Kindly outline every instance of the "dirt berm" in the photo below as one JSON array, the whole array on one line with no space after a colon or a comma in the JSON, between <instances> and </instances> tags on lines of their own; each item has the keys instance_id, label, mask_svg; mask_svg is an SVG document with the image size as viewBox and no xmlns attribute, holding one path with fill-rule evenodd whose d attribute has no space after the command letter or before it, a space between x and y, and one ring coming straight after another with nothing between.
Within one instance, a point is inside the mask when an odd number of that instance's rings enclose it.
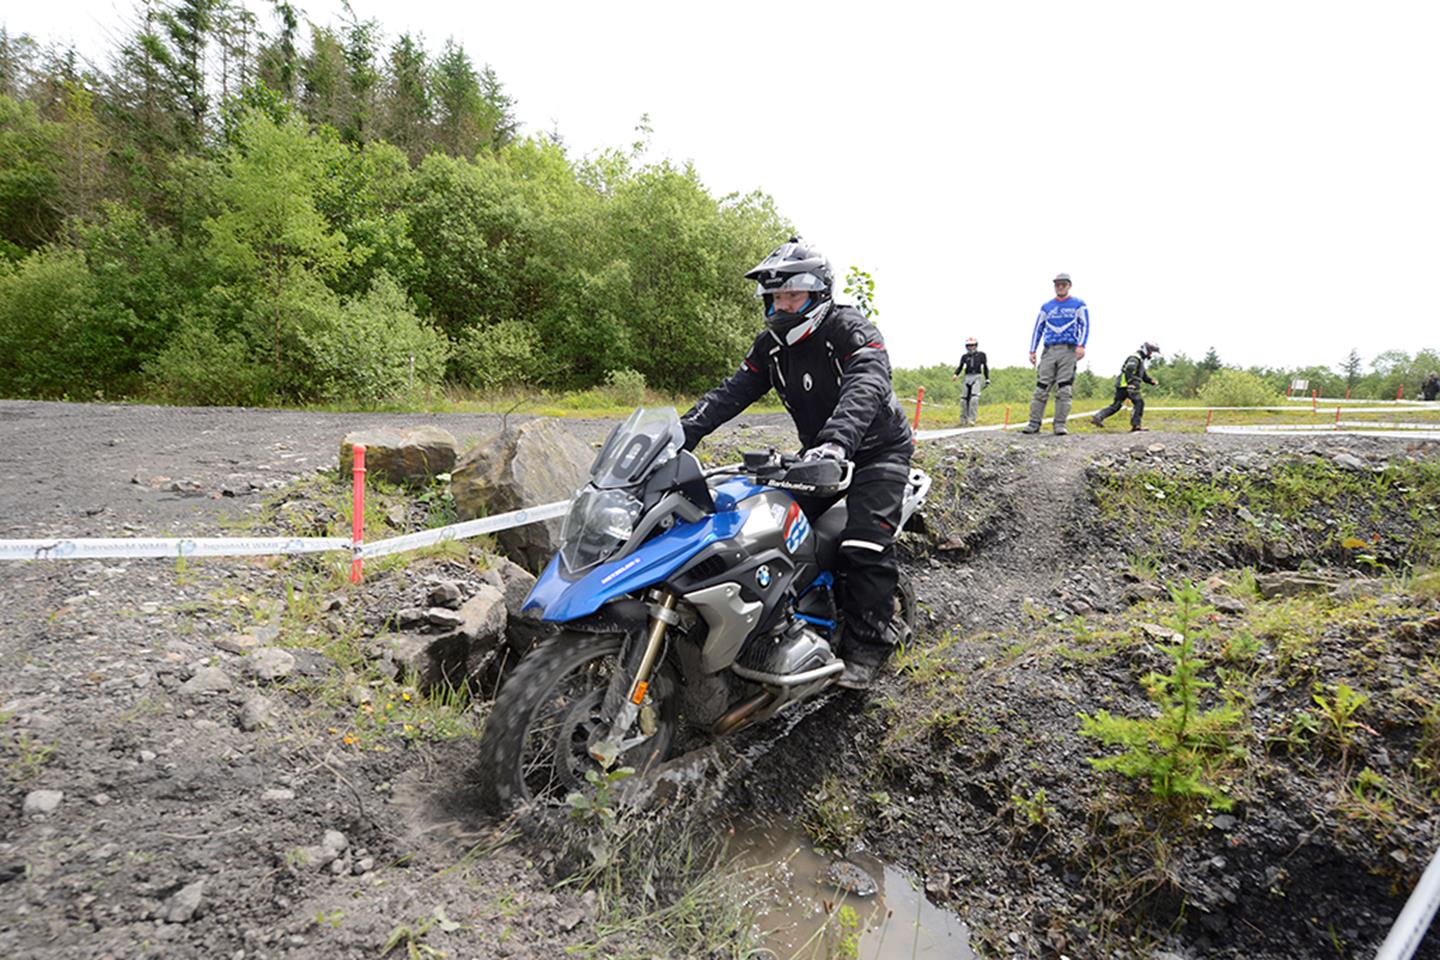
<instances>
[{"instance_id":1,"label":"dirt berm","mask_svg":"<svg viewBox=\"0 0 1440 960\"><path fill-rule=\"evenodd\" d=\"M580 804L581 817L535 815L488 823L467 805L467 768L504 664L493 663L469 686L424 688L401 668L448 618L429 609L475 593L492 563L484 541L373 563L362 587L347 585L343 558L8 563L0 567L0 745L0 951L22 958L683 957L763 957L745 897L764 896L727 869L719 841L732 818L777 817L802 823L817 845L844 851L860 846L916 874L932 900L959 912L981 957L1231 958L1370 957L1440 837L1440 450L1373 438L1308 439L1074 434L1067 438L979 436L925 447L922 458L937 480L923 531L906 535L903 563L921 598L921 630L872 692L832 697L778 737L773 727L691 755L693 778L636 813L605 793ZM341 434L385 417L1 402L4 536L340 531L346 488L329 472ZM399 530L446 520L446 490L378 491L373 513ZM719 436L715 451L787 441L771 417ZM492 419L407 418L478 436ZM572 427L593 442L608 425L581 421ZM1418 955L1440 957L1435 933Z\"/></svg>"}]
</instances>

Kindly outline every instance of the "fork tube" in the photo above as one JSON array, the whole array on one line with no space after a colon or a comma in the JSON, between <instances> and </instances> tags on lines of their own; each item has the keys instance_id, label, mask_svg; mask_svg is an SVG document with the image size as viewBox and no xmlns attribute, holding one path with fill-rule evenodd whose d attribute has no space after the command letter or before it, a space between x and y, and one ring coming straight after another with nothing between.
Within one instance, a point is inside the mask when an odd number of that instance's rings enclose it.
<instances>
[{"instance_id":1,"label":"fork tube","mask_svg":"<svg viewBox=\"0 0 1440 960\"><path fill-rule=\"evenodd\" d=\"M661 650L666 627L677 620L674 610L677 602L677 594L666 590L657 604L651 607L652 616L647 645L627 696L628 703L639 705L642 702L649 685L649 679Z\"/></svg>"}]
</instances>

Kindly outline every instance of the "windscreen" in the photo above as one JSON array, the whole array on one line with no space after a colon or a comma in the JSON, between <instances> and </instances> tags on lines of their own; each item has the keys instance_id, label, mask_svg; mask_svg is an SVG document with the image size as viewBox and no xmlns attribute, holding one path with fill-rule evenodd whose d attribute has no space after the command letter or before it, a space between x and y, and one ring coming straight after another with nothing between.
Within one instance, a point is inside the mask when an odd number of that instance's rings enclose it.
<instances>
[{"instance_id":1,"label":"windscreen","mask_svg":"<svg viewBox=\"0 0 1440 960\"><path fill-rule=\"evenodd\" d=\"M672 407L650 409L639 408L611 434L591 470L592 481L599 489L612 489L632 486L642 481L653 469L676 455L684 444L684 433L676 410Z\"/></svg>"}]
</instances>

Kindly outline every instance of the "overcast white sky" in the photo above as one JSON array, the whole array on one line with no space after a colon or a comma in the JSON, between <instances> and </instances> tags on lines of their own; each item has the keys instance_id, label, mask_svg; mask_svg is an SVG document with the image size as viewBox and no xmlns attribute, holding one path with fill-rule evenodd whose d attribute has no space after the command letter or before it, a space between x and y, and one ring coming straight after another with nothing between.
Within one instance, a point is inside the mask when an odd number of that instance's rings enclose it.
<instances>
[{"instance_id":1,"label":"overcast white sky","mask_svg":"<svg viewBox=\"0 0 1440 960\"><path fill-rule=\"evenodd\" d=\"M412 29L435 50L451 35L499 72L529 133L556 127L576 153L629 143L640 114L651 115L654 155L692 160L715 193L760 189L844 270L855 263L874 274L881 325L898 366L956 361L966 335L977 335L995 365L1024 363L1033 319L1057 270L1071 273L1094 318L1089 360L1106 375L1144 338L1197 357L1213 344L1227 363L1336 365L1356 346L1368 361L1382 350L1440 347L1431 289L1440 261L1436 115L1440 76L1438 3L1104 2L725 4L554 2L465 4L438 0L352 0L358 15L379 20L389 38ZM52 0L12 7L0 18L11 31L73 42L92 55L106 51L128 3ZM336 22L339 0L296 0L313 21Z\"/></svg>"}]
</instances>

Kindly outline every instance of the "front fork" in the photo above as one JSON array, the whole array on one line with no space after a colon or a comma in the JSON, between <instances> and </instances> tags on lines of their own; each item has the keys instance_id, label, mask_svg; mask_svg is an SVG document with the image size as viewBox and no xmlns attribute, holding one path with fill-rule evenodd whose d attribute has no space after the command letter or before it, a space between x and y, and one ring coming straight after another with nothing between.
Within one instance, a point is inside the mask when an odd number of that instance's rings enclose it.
<instances>
[{"instance_id":1,"label":"front fork","mask_svg":"<svg viewBox=\"0 0 1440 960\"><path fill-rule=\"evenodd\" d=\"M675 609L679 596L667 589L653 593L649 611L651 616L639 662L630 678L624 699L613 712L613 718L606 736L588 747L589 755L608 770L624 752L652 737L658 727L653 705L645 703L653 674L662 654L666 629L680 622ZM628 672L626 668L633 658L633 652L628 645L621 651L621 682ZM627 734L639 721L639 735L627 738Z\"/></svg>"}]
</instances>

